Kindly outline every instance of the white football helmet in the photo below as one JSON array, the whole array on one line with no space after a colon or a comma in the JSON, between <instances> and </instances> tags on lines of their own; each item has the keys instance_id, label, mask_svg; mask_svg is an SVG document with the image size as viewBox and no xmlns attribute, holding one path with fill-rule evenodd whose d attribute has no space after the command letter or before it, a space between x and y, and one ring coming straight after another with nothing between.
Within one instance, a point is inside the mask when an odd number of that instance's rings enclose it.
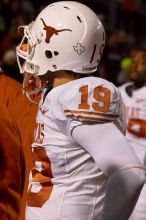
<instances>
[{"instance_id":1,"label":"white football helmet","mask_svg":"<svg viewBox=\"0 0 146 220\"><path fill-rule=\"evenodd\" d=\"M17 59L20 70L21 73L26 72L38 76L46 74L48 70L52 72L60 70L70 70L74 72L86 74L87 73L96 72L98 64L101 58L105 43L105 34L103 26L97 15L88 7L78 2L70 1L61 1L49 5L40 12L35 21L31 23L27 26L23 26L24 30L24 35L20 44L16 49L17 53ZM21 58L25 60L24 65L21 65Z\"/></svg>"}]
</instances>

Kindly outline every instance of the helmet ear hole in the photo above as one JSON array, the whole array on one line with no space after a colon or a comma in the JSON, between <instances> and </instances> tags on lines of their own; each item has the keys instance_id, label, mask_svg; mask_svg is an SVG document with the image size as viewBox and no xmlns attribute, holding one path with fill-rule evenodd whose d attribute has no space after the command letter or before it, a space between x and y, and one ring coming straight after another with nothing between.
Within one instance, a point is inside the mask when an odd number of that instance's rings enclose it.
<instances>
[{"instance_id":1,"label":"helmet ear hole","mask_svg":"<svg viewBox=\"0 0 146 220\"><path fill-rule=\"evenodd\" d=\"M52 58L52 56L53 56L51 51L50 50L46 50L45 53L45 54L48 59Z\"/></svg>"},{"instance_id":2,"label":"helmet ear hole","mask_svg":"<svg viewBox=\"0 0 146 220\"><path fill-rule=\"evenodd\" d=\"M59 54L59 52L58 51L54 51L54 55L52 52L53 51L47 50L46 49L45 54L48 59L50 59L54 56L52 55L58 56Z\"/></svg>"},{"instance_id":3,"label":"helmet ear hole","mask_svg":"<svg viewBox=\"0 0 146 220\"><path fill-rule=\"evenodd\" d=\"M54 51L54 55L56 56L60 54L59 53L58 51Z\"/></svg>"}]
</instances>

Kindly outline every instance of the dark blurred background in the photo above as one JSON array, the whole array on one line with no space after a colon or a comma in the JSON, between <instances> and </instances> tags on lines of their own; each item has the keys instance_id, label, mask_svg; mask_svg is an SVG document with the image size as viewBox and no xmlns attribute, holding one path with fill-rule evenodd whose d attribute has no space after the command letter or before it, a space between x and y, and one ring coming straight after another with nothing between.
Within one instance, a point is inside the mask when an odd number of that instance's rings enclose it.
<instances>
[{"instance_id":1,"label":"dark blurred background","mask_svg":"<svg viewBox=\"0 0 146 220\"><path fill-rule=\"evenodd\" d=\"M146 0L84 0L78 1L87 5L97 13L104 25L106 32L106 45L103 58L99 67L98 71L98 75L102 77L106 78L111 81L117 85L121 84L119 77L119 73L122 71L121 66L121 60L124 58L129 56L130 51L138 45L143 48L146 48ZM20 76L18 68L16 64L15 47L20 41L18 34L18 26L26 24L35 19L36 15L47 5L56 1L42 0L0 0L0 64L7 74L14 77L19 81L23 80Z\"/></svg>"}]
</instances>

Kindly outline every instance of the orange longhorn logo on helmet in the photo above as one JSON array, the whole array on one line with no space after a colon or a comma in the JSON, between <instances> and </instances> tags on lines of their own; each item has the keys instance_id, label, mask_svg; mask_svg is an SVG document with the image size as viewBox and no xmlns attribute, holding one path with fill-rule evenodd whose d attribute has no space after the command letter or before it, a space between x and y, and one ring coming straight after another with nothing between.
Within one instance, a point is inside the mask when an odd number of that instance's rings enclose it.
<instances>
[{"instance_id":1,"label":"orange longhorn logo on helmet","mask_svg":"<svg viewBox=\"0 0 146 220\"><path fill-rule=\"evenodd\" d=\"M50 26L47 26L45 22L41 17L40 19L42 20L44 27L43 29L46 31L46 37L45 42L49 44L50 42L51 37L54 35L58 35L60 33L58 32L68 31L72 32L72 30L70 29L62 29L58 30Z\"/></svg>"}]
</instances>

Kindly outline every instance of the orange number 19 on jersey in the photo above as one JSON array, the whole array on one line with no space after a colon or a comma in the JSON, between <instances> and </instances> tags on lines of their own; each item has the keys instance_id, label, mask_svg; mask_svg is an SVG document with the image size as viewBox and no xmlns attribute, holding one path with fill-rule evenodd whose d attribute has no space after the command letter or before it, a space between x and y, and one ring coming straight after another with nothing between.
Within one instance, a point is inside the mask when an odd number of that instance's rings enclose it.
<instances>
[{"instance_id":1,"label":"orange number 19 on jersey","mask_svg":"<svg viewBox=\"0 0 146 220\"><path fill-rule=\"evenodd\" d=\"M78 109L82 109L89 110L91 108L92 108L96 111L103 112L105 112L109 110L109 106L110 102L111 93L109 89L102 86L97 86L99 87L94 88L93 93L93 99L96 101L93 101L91 105L89 105L88 100L89 91L88 89L88 85L86 85L81 87L80 87L79 91L81 94L81 102L78 106ZM101 104L99 106L99 102L103 104Z\"/></svg>"}]
</instances>

